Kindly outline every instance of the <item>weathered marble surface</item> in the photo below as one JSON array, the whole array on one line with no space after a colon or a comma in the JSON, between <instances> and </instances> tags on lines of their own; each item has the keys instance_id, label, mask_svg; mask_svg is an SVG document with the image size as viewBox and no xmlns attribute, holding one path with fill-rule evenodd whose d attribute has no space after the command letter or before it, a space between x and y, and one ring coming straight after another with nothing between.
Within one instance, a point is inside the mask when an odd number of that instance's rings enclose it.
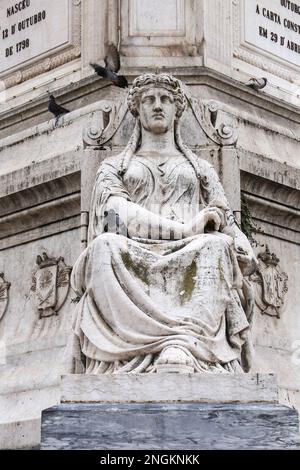
<instances>
[{"instance_id":1,"label":"weathered marble surface","mask_svg":"<svg viewBox=\"0 0 300 470\"><path fill-rule=\"evenodd\" d=\"M263 216L264 222L259 221L268 236L260 235L260 243L270 242L270 246L283 261L283 266L290 276L287 307L281 320L260 316L259 311L255 317L254 334L257 352L253 371L278 373L281 396L285 403L300 409L299 365L292 363L292 343L299 339L299 316L295 304L298 298L299 256L299 232L295 230L297 217L291 218L286 209L298 209L299 203L299 162L297 149L299 145L298 126L298 110L273 101L264 95L256 96L255 103L260 105L259 116L255 111L255 104L249 102L251 93L242 89L242 85L237 85L237 89L231 87L222 79L218 84L219 90L209 88L210 79L215 83L216 77L205 77L202 72L193 78L198 84L191 88L193 94L206 98L215 98L229 104L233 112L240 117L238 149L243 191L259 196L257 202L273 200L279 205L277 214L266 205ZM38 389L51 377L51 384L58 382L60 373L64 373L60 366L57 373L53 367L59 361L51 359L51 367L44 367L43 363L48 364L49 350L54 346L60 361L64 354L57 346L65 345L65 339L57 344L56 336L34 340L23 338L31 328L32 318L28 301L20 308L30 287L30 268L34 263L35 251L45 247L53 251L58 245L67 250L69 263L75 262L77 252L71 255L70 251L79 240L79 232L74 231L52 237L57 231L66 231L65 220L41 228L24 232L23 213L18 210L18 219L14 224L22 233L1 240L1 247L14 246L0 253L1 269L5 271L8 280L13 283L10 302L1 326L3 336L7 339L8 362L2 368L1 381L5 394L5 414L10 416L11 424L1 424L1 433L13 448L25 445L30 433L22 433L22 440L15 439L18 420L25 418L21 411L23 395L14 396L14 392L38 385ZM91 161L86 150L75 150L80 146L82 127L86 124L88 114L100 108L103 100L114 95L106 87L105 96L98 91L93 104L70 113L57 129L53 129L53 121L43 124L30 128L31 121L23 121L18 125L27 126L28 131L15 135L10 126L4 129L12 135L3 144L1 159L5 164L1 166L1 206L11 212L31 205L31 195L20 190L32 191L32 204L66 194L58 188L57 178L78 171L81 165L90 165ZM188 110L183 127L183 141L192 143L193 150L200 144L196 154L213 162L220 172L217 149L213 150L211 143ZM132 130L132 125L127 116L109 144L114 149L124 145ZM45 406L50 406L58 401L58 393L52 400L52 395L42 403L33 390L30 394L33 412L26 413L26 418L35 418ZM50 215L61 218L61 205L50 211L43 209L35 219L48 221ZM82 182L82 198L86 196L92 179ZM25 354L39 348L38 359L34 353L32 367L27 365L32 354ZM14 247L20 243L41 237L41 242ZM37 380L31 381L32 371L38 375L37 363L41 366L42 372ZM108 150L92 150L99 161ZM76 181L71 184L68 176L68 190L76 191L78 187ZM68 320L68 311L74 305L68 302L63 316ZM12 110L15 120L20 115L19 111ZM28 105L25 110L31 116L32 107ZM15 330L22 319L22 326L17 334ZM35 427L36 442L37 446L39 431ZM236 99L237 90L243 99ZM78 100L76 107L82 106L83 102ZM114 94L116 103L121 97ZM63 210L67 217L71 212ZM232 184L229 177L227 188ZM51 236L46 242L45 234Z\"/></svg>"},{"instance_id":2,"label":"weathered marble surface","mask_svg":"<svg viewBox=\"0 0 300 470\"><path fill-rule=\"evenodd\" d=\"M62 376L61 391L61 402L100 402L104 403L149 402L218 402L222 403L229 402L238 402L243 403L248 402L277 402L278 398L276 376L269 374L183 374L164 373L160 374L138 374L96 375L73 374Z\"/></svg>"},{"instance_id":3,"label":"weathered marble surface","mask_svg":"<svg viewBox=\"0 0 300 470\"><path fill-rule=\"evenodd\" d=\"M63 404L44 411L42 418L42 450L101 449L187 449L191 450L214 449L299 449L297 412L284 406L271 404L120 404L116 405L98 404L79 404Z\"/></svg>"},{"instance_id":4,"label":"weathered marble surface","mask_svg":"<svg viewBox=\"0 0 300 470\"><path fill-rule=\"evenodd\" d=\"M12 421L7 423L0 423L0 440L1 450L13 450L17 449L30 450L38 447L41 439L41 418L34 418L32 417L28 419Z\"/></svg>"},{"instance_id":5,"label":"weathered marble surface","mask_svg":"<svg viewBox=\"0 0 300 470\"><path fill-rule=\"evenodd\" d=\"M183 144L180 128L182 115L190 104L198 117L201 105L194 102L186 90L186 86L172 75L147 73L136 78L127 98L128 109L135 119L135 127L126 147L116 156L105 159L99 166L91 200L88 245L76 262L72 274L72 286L80 299L75 312L73 353L76 371L91 374L142 372L250 372L253 349L250 331L253 308L251 288L244 278L255 270L256 259L249 241L236 222L224 190L215 169ZM212 138L225 146L235 144L236 131L225 123Z\"/></svg>"},{"instance_id":6,"label":"weathered marble surface","mask_svg":"<svg viewBox=\"0 0 300 470\"><path fill-rule=\"evenodd\" d=\"M300 367L293 360L296 342L300 340L300 318L295 305L299 304L299 270L300 264L299 199L299 71L290 64L245 44L241 26L244 22L244 11L241 0L209 0L156 2L147 23L145 14L149 9L149 2L123 0L121 4L121 50L123 70L130 80L148 68L164 67L190 84L191 94L205 100L217 100L227 112L239 120L238 158L233 148L233 156L241 165L233 170L226 157L203 133L189 109L183 131L183 141L190 144L204 158L213 157L215 166L224 183L226 171L227 188L236 182L235 192L239 195L240 169L242 189L257 200L251 202L251 210L266 234L259 238L262 243L268 243L282 260L290 278L287 307L281 320L264 317L256 311L253 331L256 348L255 371L264 372L274 371L279 377L279 383L284 401L300 409ZM4 432L14 447L18 445L15 439L18 420L24 419L23 391L27 389L32 409L27 415L34 419L41 409L56 403L57 395L44 389L48 396L41 401L39 392L31 389L57 383L62 372L61 363L65 341L57 341L56 324L49 325L48 334L37 339L27 338L33 324L33 311L26 296L30 285L30 270L35 254L42 246L50 249L67 245L72 248L79 242L79 210L74 209L74 200L58 201L50 212L46 204L25 215L32 201L25 189L33 190L32 205L40 204L49 181L54 195L58 197L57 178L76 171L91 163L83 147L81 134L89 113L102 109L104 101L110 99L112 104L118 103L122 92L94 75L89 63L103 59L105 42L118 40L118 2L102 2L98 0L72 1L76 14L72 18L72 29L76 43L70 52L62 51L55 57L43 57L41 63L12 72L11 76L0 81L0 136L10 136L1 140L0 187L0 206L4 208L5 222L1 220L0 234L4 235L4 227L9 230L0 241L0 272L6 271L8 280L12 283L10 300L0 328L0 335L7 349L7 363L2 365L0 382L5 395L0 420L5 415L16 421ZM61 103L73 111L64 118L56 129L47 110L48 91L56 93ZM127 116L119 130L107 144L108 152L115 152L124 145L132 130ZM252 75L269 77L269 85L259 93L244 86L244 82ZM37 429L22 433L22 446L26 438L31 442L33 434L39 438ZM82 179L82 197L93 181ZM69 301L62 316L68 320L72 305ZM92 150L100 161L106 150ZM219 112L214 117L222 122L224 114ZM291 20L293 13L286 8L286 16ZM283 28L265 18L274 28ZM61 221L62 208L67 218ZM72 264L77 253L68 258ZM185 16L179 6L185 4ZM153 19L155 13L159 19L156 25ZM29 241L39 239L36 243L29 245ZM172 16L167 6L172 4ZM35 335L43 330L38 326ZM271 207L272 200L278 204ZM152 35L149 39L149 24ZM11 201L17 201L12 208Z\"/></svg>"}]
</instances>

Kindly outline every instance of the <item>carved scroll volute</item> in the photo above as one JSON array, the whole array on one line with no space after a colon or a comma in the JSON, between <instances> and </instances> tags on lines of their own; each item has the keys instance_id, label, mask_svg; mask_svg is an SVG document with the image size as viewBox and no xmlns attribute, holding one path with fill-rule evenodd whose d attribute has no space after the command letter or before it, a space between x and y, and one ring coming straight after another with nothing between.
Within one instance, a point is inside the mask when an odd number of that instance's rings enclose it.
<instances>
[{"instance_id":1,"label":"carved scroll volute","mask_svg":"<svg viewBox=\"0 0 300 470\"><path fill-rule=\"evenodd\" d=\"M215 101L211 100L204 103L204 111L205 123L209 137L217 143L223 146L231 146L236 144L238 138L237 119L220 109L218 103Z\"/></svg>"},{"instance_id":2,"label":"carved scroll volute","mask_svg":"<svg viewBox=\"0 0 300 470\"><path fill-rule=\"evenodd\" d=\"M3 318L7 308L9 297L9 289L11 285L9 282L5 281L4 274L5 273L0 273L0 320Z\"/></svg>"},{"instance_id":3,"label":"carved scroll volute","mask_svg":"<svg viewBox=\"0 0 300 470\"><path fill-rule=\"evenodd\" d=\"M238 138L238 130L237 119L233 116L221 109L221 103L212 100L204 101L198 99L192 96L189 89L183 84L187 101L192 112L198 123L208 137L215 143L221 146L235 146Z\"/></svg>"},{"instance_id":4,"label":"carved scroll volute","mask_svg":"<svg viewBox=\"0 0 300 470\"><path fill-rule=\"evenodd\" d=\"M111 139L119 127L127 111L127 104L126 99L123 99L116 103L109 101L103 101L99 103L99 108L91 113L86 126L83 131L83 142L85 147L97 147L101 146L106 142Z\"/></svg>"}]
</instances>

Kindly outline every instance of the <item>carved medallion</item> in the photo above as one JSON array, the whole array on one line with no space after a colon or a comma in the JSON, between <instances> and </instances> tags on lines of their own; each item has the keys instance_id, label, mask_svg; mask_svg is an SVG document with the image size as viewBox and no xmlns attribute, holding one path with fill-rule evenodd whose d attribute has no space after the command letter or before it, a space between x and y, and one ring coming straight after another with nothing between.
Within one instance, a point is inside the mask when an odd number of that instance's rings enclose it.
<instances>
[{"instance_id":1,"label":"carved medallion","mask_svg":"<svg viewBox=\"0 0 300 470\"><path fill-rule=\"evenodd\" d=\"M265 252L258 254L259 265L258 270L254 274L250 276L251 281L253 281L255 290L255 301L262 313L279 318L284 307L285 295L288 290L287 282L288 280L288 275L279 268L278 264L280 260L275 254L270 252L268 245L266 245Z\"/></svg>"},{"instance_id":2,"label":"carved medallion","mask_svg":"<svg viewBox=\"0 0 300 470\"><path fill-rule=\"evenodd\" d=\"M6 310L8 302L8 292L11 284L4 279L4 273L0 273L0 320L2 319Z\"/></svg>"},{"instance_id":3,"label":"carved medallion","mask_svg":"<svg viewBox=\"0 0 300 470\"><path fill-rule=\"evenodd\" d=\"M55 258L49 258L45 251L42 256L38 255L36 261L38 268L33 275L31 291L35 292L37 307L40 314L40 318L44 317L48 317L53 315L57 315L67 296L70 284L70 274L73 268L65 265L63 257Z\"/></svg>"}]
</instances>

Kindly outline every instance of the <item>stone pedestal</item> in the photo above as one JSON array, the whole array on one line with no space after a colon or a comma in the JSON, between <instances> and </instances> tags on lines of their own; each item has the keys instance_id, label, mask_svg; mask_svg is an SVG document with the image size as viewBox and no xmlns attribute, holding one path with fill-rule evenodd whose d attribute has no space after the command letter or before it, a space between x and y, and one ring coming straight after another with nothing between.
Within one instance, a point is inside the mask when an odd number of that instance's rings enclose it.
<instances>
[{"instance_id":1,"label":"stone pedestal","mask_svg":"<svg viewBox=\"0 0 300 470\"><path fill-rule=\"evenodd\" d=\"M256 404L198 404L194 403L184 404L159 403L153 404L118 404L72 403L53 407L43 412L41 450L99 449L103 450L122 449L161 449L165 450L178 449L197 450L214 449L298 449L297 442L298 420L297 411L284 406L264 403Z\"/></svg>"},{"instance_id":2,"label":"stone pedestal","mask_svg":"<svg viewBox=\"0 0 300 470\"><path fill-rule=\"evenodd\" d=\"M276 380L273 375L241 375L179 374L125 375L99 376L71 375L62 377L62 403L43 412L42 417L42 450L59 449L99 449L103 450L120 449L198 449L299 449L298 415L295 410L278 404Z\"/></svg>"}]
</instances>

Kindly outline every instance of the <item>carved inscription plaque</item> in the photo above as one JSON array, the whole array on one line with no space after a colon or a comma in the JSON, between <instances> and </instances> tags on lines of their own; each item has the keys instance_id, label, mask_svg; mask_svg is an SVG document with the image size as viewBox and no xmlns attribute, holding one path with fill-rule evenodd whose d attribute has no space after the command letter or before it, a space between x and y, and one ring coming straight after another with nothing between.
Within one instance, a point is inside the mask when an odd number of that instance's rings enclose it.
<instances>
[{"instance_id":1,"label":"carved inscription plaque","mask_svg":"<svg viewBox=\"0 0 300 470\"><path fill-rule=\"evenodd\" d=\"M0 74L20 65L25 65L33 59L48 54L57 49L64 46L69 42L70 32L70 9L69 0L23 0L19 1L11 0L0 0Z\"/></svg>"},{"instance_id":2,"label":"carved inscription plaque","mask_svg":"<svg viewBox=\"0 0 300 470\"><path fill-rule=\"evenodd\" d=\"M300 0L291 1L289 0L244 0L244 18L245 42L294 65L300 65Z\"/></svg>"}]
</instances>

